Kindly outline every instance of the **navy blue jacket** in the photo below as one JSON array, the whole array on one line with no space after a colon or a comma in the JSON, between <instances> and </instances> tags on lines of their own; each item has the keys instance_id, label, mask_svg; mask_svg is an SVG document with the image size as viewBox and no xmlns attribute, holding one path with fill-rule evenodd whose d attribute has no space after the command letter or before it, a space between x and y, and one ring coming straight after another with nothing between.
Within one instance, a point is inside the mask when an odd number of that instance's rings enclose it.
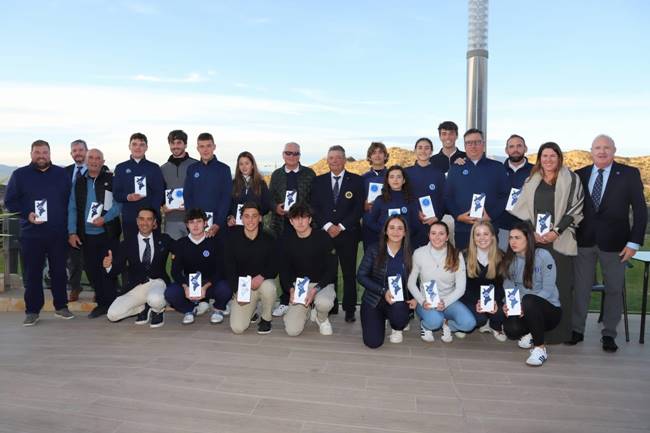
<instances>
[{"instance_id":1,"label":"navy blue jacket","mask_svg":"<svg viewBox=\"0 0 650 433\"><path fill-rule=\"evenodd\" d=\"M485 208L486 212L493 221L498 219L504 210L509 193L508 179L503 164L484 156L476 165L470 159L463 165L452 165L449 170L445 189L445 203L449 212L455 219L460 215L470 210L473 194L486 193ZM471 229L471 225L455 221L455 231L468 233Z\"/></svg>"},{"instance_id":2,"label":"navy blue jacket","mask_svg":"<svg viewBox=\"0 0 650 433\"><path fill-rule=\"evenodd\" d=\"M166 270L167 259L172 248L174 241L166 234L160 234L152 233L153 239L152 247L154 248L153 259L148 271L147 271L140 258L138 242L138 236L133 236L121 242L117 250L113 252L113 264L108 276L114 278L121 274L124 269L127 268L128 281L124 286L125 291L129 291L138 285L146 282L150 279L162 279L167 283L171 282Z\"/></svg>"},{"instance_id":3,"label":"navy blue jacket","mask_svg":"<svg viewBox=\"0 0 650 433\"><path fill-rule=\"evenodd\" d=\"M223 279L223 248L216 237L209 238L205 237L202 242L197 245L188 236L184 236L175 241L172 247L172 252L174 256L172 263L172 277L175 283L182 284L189 284L189 273L201 272L202 276L201 280L203 285L209 282L214 285L218 280Z\"/></svg>"},{"instance_id":4,"label":"navy blue jacket","mask_svg":"<svg viewBox=\"0 0 650 433\"><path fill-rule=\"evenodd\" d=\"M159 216L159 210L164 202L164 193L165 185L163 176L159 165L144 158L139 163L131 158L121 163L116 166L113 181L113 190L114 200L122 203L122 219L123 223L131 224L135 223L138 211L143 207L150 207L156 210L157 215ZM135 176L146 176L146 182L147 196L139 201L130 202L126 199L128 195L135 192L134 179Z\"/></svg>"},{"instance_id":5,"label":"navy blue jacket","mask_svg":"<svg viewBox=\"0 0 650 433\"><path fill-rule=\"evenodd\" d=\"M504 165L508 179L508 184L509 192L511 188L522 188L525 181L530 174L533 164L529 163L527 159L522 167L515 172L508 164L508 159L505 160ZM508 212L503 212L496 222L495 227L507 230L510 230L519 219Z\"/></svg>"},{"instance_id":6,"label":"navy blue jacket","mask_svg":"<svg viewBox=\"0 0 650 433\"><path fill-rule=\"evenodd\" d=\"M604 190L599 208L595 208L588 186L593 165L586 166L576 171L584 187L585 195L583 210L584 217L577 229L577 241L579 247L589 247L596 246L600 249L607 252L620 252L628 241L643 245L648 216L643 190L643 185L638 168L613 162L607 182L604 186ZM630 207L633 211L633 223L630 227L629 214Z\"/></svg>"},{"instance_id":7,"label":"navy blue jacket","mask_svg":"<svg viewBox=\"0 0 650 433\"><path fill-rule=\"evenodd\" d=\"M186 209L199 208L206 212L213 212L213 223L225 228L226 219L231 205L232 177L230 169L227 165L213 157L207 164L202 161L198 161L188 167L184 187L184 201Z\"/></svg>"},{"instance_id":8,"label":"navy blue jacket","mask_svg":"<svg viewBox=\"0 0 650 433\"><path fill-rule=\"evenodd\" d=\"M405 170L408 180L411 192L416 200L423 196L428 195L431 199L436 216L440 220L446 211L444 195L445 185L446 181L444 173L431 164L425 167L420 166L416 163L414 166L408 167Z\"/></svg>"},{"instance_id":9,"label":"navy blue jacket","mask_svg":"<svg viewBox=\"0 0 650 433\"><path fill-rule=\"evenodd\" d=\"M71 189L71 180L64 168L52 164L46 171L39 170L34 163L14 170L9 181L5 195L5 205L10 212L16 212L20 214L21 238L42 238L54 236L62 236L67 237L67 206ZM28 215L34 211L35 200L47 199L47 207L48 221L41 224L33 224L28 221Z\"/></svg>"},{"instance_id":10,"label":"navy blue jacket","mask_svg":"<svg viewBox=\"0 0 650 433\"><path fill-rule=\"evenodd\" d=\"M388 255L383 266L378 266L376 260L378 253L378 244L373 244L365 252L360 265L357 271L357 281L365 288L362 298L362 302L366 303L373 307L376 307L387 291L388 261L392 258ZM405 269L402 275L402 280L404 289L408 278L408 273ZM404 252L401 248L396 257L403 257Z\"/></svg>"},{"instance_id":11,"label":"navy blue jacket","mask_svg":"<svg viewBox=\"0 0 650 433\"><path fill-rule=\"evenodd\" d=\"M359 175L346 171L341 181L339 196L336 205L334 202L331 179L331 173L329 172L314 178L312 182L311 193L311 203L314 213L314 221L320 230L328 221L335 225L341 223L349 233L354 233L359 231L360 227L360 219L362 215L364 194L363 189L363 181Z\"/></svg>"},{"instance_id":12,"label":"navy blue jacket","mask_svg":"<svg viewBox=\"0 0 650 433\"><path fill-rule=\"evenodd\" d=\"M450 157L446 156L441 149L437 154L433 155L430 159L431 164L436 168L443 172L443 173L447 173L451 164L453 164L457 159L462 158L466 158L466 153L457 148L456 152Z\"/></svg>"},{"instance_id":13,"label":"navy blue jacket","mask_svg":"<svg viewBox=\"0 0 650 433\"><path fill-rule=\"evenodd\" d=\"M272 199L267 185L265 181L262 181L259 196L250 188L240 192L238 196L235 195L233 190L230 207L228 215L236 217L236 212L238 204L244 204L249 201L257 203L260 208L260 212L262 216L266 215L273 207Z\"/></svg>"},{"instance_id":14,"label":"navy blue jacket","mask_svg":"<svg viewBox=\"0 0 650 433\"><path fill-rule=\"evenodd\" d=\"M387 201L384 200L383 196L379 196L375 201L371 211L367 217L364 217L364 224L367 224L370 229L374 231L377 235L369 244L377 243L379 235L388 217L388 209L400 208L401 216L406 220L411 240L416 239L421 229L421 224L418 217L419 207L418 200L412 199L407 203L405 195L402 191L391 191L391 198Z\"/></svg>"}]
</instances>

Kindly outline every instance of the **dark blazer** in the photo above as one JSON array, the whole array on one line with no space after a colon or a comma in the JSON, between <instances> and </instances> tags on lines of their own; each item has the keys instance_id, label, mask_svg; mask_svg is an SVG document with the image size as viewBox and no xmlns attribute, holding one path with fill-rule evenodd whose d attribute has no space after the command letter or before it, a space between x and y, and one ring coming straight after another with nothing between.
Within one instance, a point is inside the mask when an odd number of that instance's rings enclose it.
<instances>
[{"instance_id":1,"label":"dark blazer","mask_svg":"<svg viewBox=\"0 0 650 433\"><path fill-rule=\"evenodd\" d=\"M586 196L583 209L584 218L577 229L577 241L579 247L589 247L596 246L600 249L607 252L620 252L628 241L643 245L644 237L648 216L640 173L637 168L614 162L606 184L599 208L596 210L588 187L589 179L592 173L593 165L586 166L576 171L582 181ZM633 219L632 226L630 226L629 215L630 206L633 212Z\"/></svg>"},{"instance_id":2,"label":"dark blazer","mask_svg":"<svg viewBox=\"0 0 650 433\"><path fill-rule=\"evenodd\" d=\"M363 182L362 178L358 175L351 173L346 170L341 182L338 200L335 205L332 190L331 173L328 172L313 179L311 190L311 203L314 213L313 219L319 229L329 222L335 225L341 223L349 233L357 233L360 229L360 221L363 211L363 203L364 199Z\"/></svg>"},{"instance_id":3,"label":"dark blazer","mask_svg":"<svg viewBox=\"0 0 650 433\"><path fill-rule=\"evenodd\" d=\"M168 284L170 280L166 270L167 260L174 241L166 234L159 234L153 233L153 242L152 246L154 250L152 262L148 272L140 259L138 240L137 235L121 242L117 250L113 252L113 264L108 276L115 277L121 273L128 265L128 281L124 288L126 292L138 285L146 282L150 279L162 279Z\"/></svg>"}]
</instances>

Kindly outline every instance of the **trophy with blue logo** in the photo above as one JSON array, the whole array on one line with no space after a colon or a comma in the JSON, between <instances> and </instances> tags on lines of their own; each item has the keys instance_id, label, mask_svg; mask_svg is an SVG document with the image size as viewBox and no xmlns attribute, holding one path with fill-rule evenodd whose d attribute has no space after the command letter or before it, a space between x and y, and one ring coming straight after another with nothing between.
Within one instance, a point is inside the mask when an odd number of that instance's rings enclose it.
<instances>
[{"instance_id":1,"label":"trophy with blue logo","mask_svg":"<svg viewBox=\"0 0 650 433\"><path fill-rule=\"evenodd\" d=\"M35 221L40 222L48 222L48 212L47 199L42 199L40 200L35 200L34 205Z\"/></svg>"},{"instance_id":2,"label":"trophy with blue logo","mask_svg":"<svg viewBox=\"0 0 650 433\"><path fill-rule=\"evenodd\" d=\"M294 284L294 289L293 302L296 303L305 305L306 303L307 293L308 295L310 281L308 277L297 277Z\"/></svg>"},{"instance_id":3,"label":"trophy with blue logo","mask_svg":"<svg viewBox=\"0 0 650 433\"><path fill-rule=\"evenodd\" d=\"M388 288L393 298L394 302L404 301L404 295L402 283L402 278L400 274L392 276L388 276Z\"/></svg>"},{"instance_id":4,"label":"trophy with blue logo","mask_svg":"<svg viewBox=\"0 0 650 433\"><path fill-rule=\"evenodd\" d=\"M422 212L424 215L426 219L436 217L435 210L434 210L430 196L426 195L428 196L419 197L419 201Z\"/></svg>"},{"instance_id":5,"label":"trophy with blue logo","mask_svg":"<svg viewBox=\"0 0 650 433\"><path fill-rule=\"evenodd\" d=\"M245 276L240 276L238 279L237 298L237 302L248 303L251 301L252 279L253 278L249 275Z\"/></svg>"},{"instance_id":6,"label":"trophy with blue logo","mask_svg":"<svg viewBox=\"0 0 650 433\"><path fill-rule=\"evenodd\" d=\"M87 222L92 224L97 218L101 216L103 209L103 204L96 202L92 202L89 208L88 214L87 217Z\"/></svg>"},{"instance_id":7,"label":"trophy with blue logo","mask_svg":"<svg viewBox=\"0 0 650 433\"><path fill-rule=\"evenodd\" d=\"M368 196L367 200L369 203L373 203L376 199L378 197L381 195L382 191L383 184L375 182L370 182L368 188Z\"/></svg>"},{"instance_id":8,"label":"trophy with blue logo","mask_svg":"<svg viewBox=\"0 0 650 433\"><path fill-rule=\"evenodd\" d=\"M472 197L472 201L469 216L472 218L482 218L484 213L486 194L484 193L478 193L480 194L475 193Z\"/></svg>"},{"instance_id":9,"label":"trophy with blue logo","mask_svg":"<svg viewBox=\"0 0 650 433\"><path fill-rule=\"evenodd\" d=\"M202 276L200 272L190 273L189 276L189 294L188 292L190 298L201 298L202 294Z\"/></svg>"},{"instance_id":10,"label":"trophy with blue logo","mask_svg":"<svg viewBox=\"0 0 650 433\"><path fill-rule=\"evenodd\" d=\"M146 176L134 176L134 193L138 194L143 197L147 197L147 185Z\"/></svg>"}]
</instances>

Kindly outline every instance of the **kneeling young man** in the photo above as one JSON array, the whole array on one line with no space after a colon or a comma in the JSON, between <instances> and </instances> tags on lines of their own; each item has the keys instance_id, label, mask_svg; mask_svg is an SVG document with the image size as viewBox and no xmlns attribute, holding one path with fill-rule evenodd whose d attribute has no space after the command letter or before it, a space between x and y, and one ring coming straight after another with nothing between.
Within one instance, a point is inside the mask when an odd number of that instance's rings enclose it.
<instances>
[{"instance_id":1,"label":"kneeling young man","mask_svg":"<svg viewBox=\"0 0 650 433\"><path fill-rule=\"evenodd\" d=\"M223 311L232 293L223 277L222 262L223 249L218 238L208 236L205 230L208 219L204 211L197 208L187 210L185 219L189 234L177 240L173 246L172 276L175 282L170 284L165 292L165 298L173 308L184 315L182 323L186 325L193 323L196 315L206 311L202 306L208 306L207 300L214 299L214 309L209 321L214 324L221 323L224 319ZM195 285L197 290L192 289Z\"/></svg>"},{"instance_id":2,"label":"kneeling young man","mask_svg":"<svg viewBox=\"0 0 650 433\"><path fill-rule=\"evenodd\" d=\"M121 242L115 254L110 249L103 261L103 266L107 273L107 277L114 279L127 267L128 279L124 287L126 293L113 301L108 309L107 316L110 321L118 321L130 316L137 315L136 324L141 325L149 323L152 328L160 327L165 323L163 314L166 304L164 295L169 279L166 270L166 264L173 241L168 235L153 233L157 226L156 211L152 208L144 207L138 211L136 220L138 231L137 235L129 238Z\"/></svg>"},{"instance_id":3,"label":"kneeling young man","mask_svg":"<svg viewBox=\"0 0 650 433\"><path fill-rule=\"evenodd\" d=\"M324 231L312 229L312 212L308 205L299 203L293 206L289 212L289 220L295 231L285 238L284 254L281 258L281 277L290 289L290 305L284 317L285 328L288 336L299 336L303 331L312 306L311 317L319 326L319 330L322 335L332 335L332 327L327 315L333 306L336 295L334 285L337 274L337 259L333 249L333 245L329 237ZM309 278L309 287L303 304L296 302L299 296L295 289L296 278Z\"/></svg>"},{"instance_id":4,"label":"kneeling young man","mask_svg":"<svg viewBox=\"0 0 650 433\"><path fill-rule=\"evenodd\" d=\"M277 295L277 288L274 280L277 274L277 254L273 238L261 230L261 222L262 218L258 204L254 202L246 202L242 208L242 217L243 227L235 227L231 230L226 242L225 271L226 277L231 289L236 292L231 303L232 307L230 319L231 330L236 334L241 334L248 328L259 301L261 301L261 318L257 328L258 334L267 334L271 332L272 309Z\"/></svg>"}]
</instances>

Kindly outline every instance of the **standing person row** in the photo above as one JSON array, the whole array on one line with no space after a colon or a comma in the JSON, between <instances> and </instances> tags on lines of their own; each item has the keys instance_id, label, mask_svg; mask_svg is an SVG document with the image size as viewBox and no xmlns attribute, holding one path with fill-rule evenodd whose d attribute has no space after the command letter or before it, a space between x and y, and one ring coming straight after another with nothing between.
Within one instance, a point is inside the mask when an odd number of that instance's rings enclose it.
<instances>
[{"instance_id":1,"label":"standing person row","mask_svg":"<svg viewBox=\"0 0 650 433\"><path fill-rule=\"evenodd\" d=\"M83 258L80 248L70 247L68 253L67 272L68 270L68 282L70 291L69 300L71 302L77 301L82 290L81 283L82 274L84 269ZM84 140L78 139L70 143L70 155L73 159L73 163L65 167L67 173L71 180L73 189L77 179L82 177L86 173L87 169L86 157L88 149L87 144Z\"/></svg>"}]
</instances>

